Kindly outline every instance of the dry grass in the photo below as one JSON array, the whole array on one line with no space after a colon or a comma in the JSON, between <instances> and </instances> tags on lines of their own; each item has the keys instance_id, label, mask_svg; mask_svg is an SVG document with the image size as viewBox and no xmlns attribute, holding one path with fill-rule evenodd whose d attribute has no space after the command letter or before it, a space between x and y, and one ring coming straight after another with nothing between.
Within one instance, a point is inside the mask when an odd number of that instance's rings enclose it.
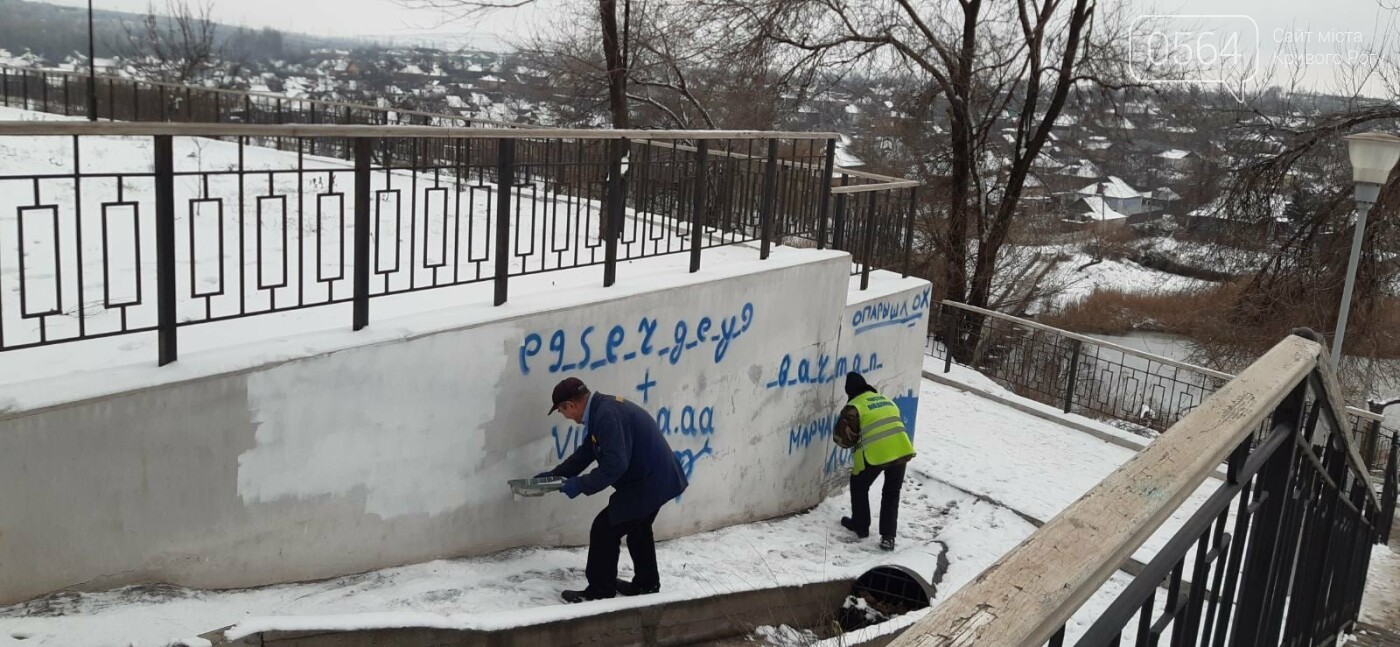
<instances>
[{"instance_id":1,"label":"dry grass","mask_svg":"<svg viewBox=\"0 0 1400 647\"><path fill-rule=\"evenodd\" d=\"M1165 293L1130 293L1109 289L1098 289L1084 299L1042 319L1046 324L1083 333L1124 334L1134 331L1153 331L1185 336L1199 342L1207 349L1235 349L1244 358L1255 357L1297 327L1306 326L1325 332L1330 332L1331 321L1286 319L1260 320L1255 317L1241 317L1239 310L1242 282L1228 282L1200 291ZM1400 358L1400 297L1383 297L1367 321L1354 309L1347 341L1348 353L1384 358ZM1306 314L1305 319L1330 314L1335 306L1320 309L1312 303L1284 310Z\"/></svg>"}]
</instances>

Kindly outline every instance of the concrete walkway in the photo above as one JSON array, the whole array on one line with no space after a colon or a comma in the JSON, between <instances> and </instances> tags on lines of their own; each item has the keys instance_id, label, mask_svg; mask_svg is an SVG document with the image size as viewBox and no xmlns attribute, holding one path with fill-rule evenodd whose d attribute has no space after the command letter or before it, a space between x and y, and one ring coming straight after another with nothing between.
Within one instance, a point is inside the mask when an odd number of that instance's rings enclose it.
<instances>
[{"instance_id":1,"label":"concrete walkway","mask_svg":"<svg viewBox=\"0 0 1400 647\"><path fill-rule=\"evenodd\" d=\"M1355 641L1348 644L1363 647L1400 647L1400 555L1391 546L1379 545L1373 548L1371 561L1357 629L1354 633ZM1392 526L1392 541L1400 544L1400 516Z\"/></svg>"}]
</instances>

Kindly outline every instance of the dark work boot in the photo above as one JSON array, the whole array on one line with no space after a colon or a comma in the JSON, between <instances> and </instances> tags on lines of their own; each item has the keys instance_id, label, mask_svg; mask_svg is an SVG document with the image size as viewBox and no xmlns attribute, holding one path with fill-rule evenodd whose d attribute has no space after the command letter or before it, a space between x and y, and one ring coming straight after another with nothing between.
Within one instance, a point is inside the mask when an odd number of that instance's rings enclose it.
<instances>
[{"instance_id":1,"label":"dark work boot","mask_svg":"<svg viewBox=\"0 0 1400 647\"><path fill-rule=\"evenodd\" d=\"M863 539L869 536L869 532L868 528L857 528L854 524L853 520L849 517L842 517L840 521L841 525L856 534L859 538Z\"/></svg>"},{"instance_id":2,"label":"dark work boot","mask_svg":"<svg viewBox=\"0 0 1400 647\"><path fill-rule=\"evenodd\" d=\"M893 551L895 547L895 537L885 537L881 539L879 546L882 550L889 551Z\"/></svg>"},{"instance_id":3,"label":"dark work boot","mask_svg":"<svg viewBox=\"0 0 1400 647\"><path fill-rule=\"evenodd\" d=\"M561 596L564 601L568 603L578 603L596 600L612 598L615 595L597 593L588 589L579 591L567 590L562 592Z\"/></svg>"},{"instance_id":4,"label":"dark work boot","mask_svg":"<svg viewBox=\"0 0 1400 647\"><path fill-rule=\"evenodd\" d=\"M659 585L652 586L638 587L634 586L634 583L619 578L616 582L616 589L618 593L623 596L634 596L658 593L660 589Z\"/></svg>"}]
</instances>

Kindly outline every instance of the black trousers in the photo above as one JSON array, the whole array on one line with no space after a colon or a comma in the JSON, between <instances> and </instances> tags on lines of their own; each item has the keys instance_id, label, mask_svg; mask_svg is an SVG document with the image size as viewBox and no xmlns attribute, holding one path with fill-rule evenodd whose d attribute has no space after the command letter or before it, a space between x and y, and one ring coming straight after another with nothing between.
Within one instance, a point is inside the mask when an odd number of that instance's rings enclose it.
<instances>
[{"instance_id":1,"label":"black trousers","mask_svg":"<svg viewBox=\"0 0 1400 647\"><path fill-rule=\"evenodd\" d=\"M902 463L874 466L867 465L859 474L851 476L850 487L852 502L852 524L859 529L868 529L871 522L869 492L876 478L884 473L879 522L879 533L882 538L892 538L896 536L900 491L905 474L906 463Z\"/></svg>"},{"instance_id":2,"label":"black trousers","mask_svg":"<svg viewBox=\"0 0 1400 647\"><path fill-rule=\"evenodd\" d=\"M609 517L609 511L606 507L596 517L590 530L590 543L586 568L586 575L589 591L605 596L615 594L621 539L626 537L629 552L633 562L635 574L633 581L634 588L641 590L659 588L659 577L653 531L653 524L660 509L645 517L613 525Z\"/></svg>"}]
</instances>

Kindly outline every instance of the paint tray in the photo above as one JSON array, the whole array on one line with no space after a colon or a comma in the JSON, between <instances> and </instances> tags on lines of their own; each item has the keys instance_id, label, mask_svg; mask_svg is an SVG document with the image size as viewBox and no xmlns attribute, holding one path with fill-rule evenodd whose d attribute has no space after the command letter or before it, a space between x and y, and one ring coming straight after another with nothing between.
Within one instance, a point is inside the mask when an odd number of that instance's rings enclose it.
<instances>
[{"instance_id":1,"label":"paint tray","mask_svg":"<svg viewBox=\"0 0 1400 647\"><path fill-rule=\"evenodd\" d=\"M541 478L515 479L507 481L515 495L533 497L541 496L547 493L557 491L561 488L566 479L562 477L545 477Z\"/></svg>"}]
</instances>

